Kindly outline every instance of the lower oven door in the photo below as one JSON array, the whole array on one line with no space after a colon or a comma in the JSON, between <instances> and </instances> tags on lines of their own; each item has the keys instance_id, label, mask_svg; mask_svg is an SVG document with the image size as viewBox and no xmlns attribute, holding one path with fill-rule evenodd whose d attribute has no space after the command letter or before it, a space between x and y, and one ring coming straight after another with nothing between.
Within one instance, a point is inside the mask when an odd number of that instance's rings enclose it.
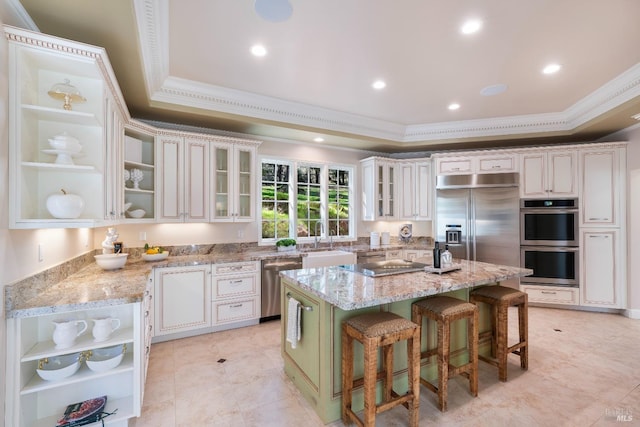
<instances>
[{"instance_id":1,"label":"lower oven door","mask_svg":"<svg viewBox=\"0 0 640 427\"><path fill-rule=\"evenodd\" d=\"M557 247L535 246L521 246L521 267L528 268L533 270L533 275L522 278L521 282L550 285L555 286L564 286L579 287L579 251L578 247Z\"/></svg>"}]
</instances>

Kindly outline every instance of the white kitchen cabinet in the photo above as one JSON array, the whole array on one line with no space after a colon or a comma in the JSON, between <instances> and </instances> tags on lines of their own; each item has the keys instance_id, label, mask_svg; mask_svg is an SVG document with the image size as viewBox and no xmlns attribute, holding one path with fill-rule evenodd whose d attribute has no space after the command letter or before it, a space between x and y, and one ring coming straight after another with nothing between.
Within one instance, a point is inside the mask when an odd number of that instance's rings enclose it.
<instances>
[{"instance_id":1,"label":"white kitchen cabinet","mask_svg":"<svg viewBox=\"0 0 640 427\"><path fill-rule=\"evenodd\" d=\"M580 225L586 227L616 227L622 225L625 214L621 206L622 201L626 193L625 178L623 172L626 168L626 162L625 149L613 146L603 146L596 148L589 148L581 149L579 153L580 157L581 193L580 197L581 211Z\"/></svg>"},{"instance_id":2,"label":"white kitchen cabinet","mask_svg":"<svg viewBox=\"0 0 640 427\"><path fill-rule=\"evenodd\" d=\"M401 249L396 249L392 250L387 250L385 253L385 259L388 260L399 259L403 259L405 255L403 250Z\"/></svg>"},{"instance_id":3,"label":"white kitchen cabinet","mask_svg":"<svg viewBox=\"0 0 640 427\"><path fill-rule=\"evenodd\" d=\"M577 150L546 150L544 151L527 151L520 154L521 163L520 170L520 194L522 198L566 198L578 196L578 173Z\"/></svg>"},{"instance_id":4,"label":"white kitchen cabinet","mask_svg":"<svg viewBox=\"0 0 640 427\"><path fill-rule=\"evenodd\" d=\"M435 157L436 175L458 175L471 174L475 172L475 168L474 157L470 156L457 156L453 157Z\"/></svg>"},{"instance_id":5,"label":"white kitchen cabinet","mask_svg":"<svg viewBox=\"0 0 640 427\"><path fill-rule=\"evenodd\" d=\"M158 222L209 222L209 141L181 135L163 134L157 138L160 180L158 182L157 211Z\"/></svg>"},{"instance_id":6,"label":"white kitchen cabinet","mask_svg":"<svg viewBox=\"0 0 640 427\"><path fill-rule=\"evenodd\" d=\"M613 308L625 308L625 294L624 290L625 276L625 269L623 259L624 245L621 239L621 235L617 229L582 229L581 234L582 245L581 250L582 259L581 268L581 304L585 306Z\"/></svg>"},{"instance_id":7,"label":"white kitchen cabinet","mask_svg":"<svg viewBox=\"0 0 640 427\"><path fill-rule=\"evenodd\" d=\"M9 122L9 224L10 228L90 227L104 225L105 213L113 207L106 205L105 173L107 175L107 135L105 119L108 113L105 95L116 82L104 49L10 27L4 27L9 43L9 108L11 112ZM83 197L84 209L78 218L54 218L45 207L49 195L62 194L61 190ZM80 92L87 102L72 102L69 109L63 108L63 100L52 98L48 93L54 85L66 80ZM48 139L65 132L78 139L83 148L79 153L53 149L49 144ZM120 99L114 93L111 99Z\"/></svg>"},{"instance_id":8,"label":"white kitchen cabinet","mask_svg":"<svg viewBox=\"0 0 640 427\"><path fill-rule=\"evenodd\" d=\"M123 136L124 132L122 115L113 96L106 92L105 101L105 130L106 134L105 143L105 171L103 177L105 192L105 207L104 216L105 224L112 224L124 217L124 211L122 201L123 187L122 161L123 159Z\"/></svg>"},{"instance_id":9,"label":"white kitchen cabinet","mask_svg":"<svg viewBox=\"0 0 640 427\"><path fill-rule=\"evenodd\" d=\"M518 154L507 151L496 151L494 152L471 152L456 156L434 156L435 167L436 175L458 175L477 174L500 173L508 173L519 172Z\"/></svg>"},{"instance_id":10,"label":"white kitchen cabinet","mask_svg":"<svg viewBox=\"0 0 640 427\"><path fill-rule=\"evenodd\" d=\"M433 250L407 249L403 249L403 259L411 261L414 261L421 258L429 259L431 263L433 259Z\"/></svg>"},{"instance_id":11,"label":"white kitchen cabinet","mask_svg":"<svg viewBox=\"0 0 640 427\"><path fill-rule=\"evenodd\" d=\"M212 179L211 186L213 194L211 201L211 222L250 222L255 220L256 182L256 145L252 143L235 143L213 142L211 151Z\"/></svg>"},{"instance_id":12,"label":"white kitchen cabinet","mask_svg":"<svg viewBox=\"0 0 640 427\"><path fill-rule=\"evenodd\" d=\"M401 199L398 218L404 220L432 220L433 188L431 174L431 162L427 160L401 162L398 166L400 179L398 188L401 189L400 200Z\"/></svg>"},{"instance_id":13,"label":"white kitchen cabinet","mask_svg":"<svg viewBox=\"0 0 640 427\"><path fill-rule=\"evenodd\" d=\"M155 218L156 194L156 166L155 134L153 129L137 122L131 122L124 128L123 153L123 168L119 169L117 177L122 196L122 206L131 203L127 213L123 211L122 218L124 223L141 222L152 222ZM140 171L132 174L142 174L142 178L136 187L131 175L134 170ZM128 212L140 211L144 211L142 218L135 218ZM125 175L129 177L128 181L124 179Z\"/></svg>"},{"instance_id":14,"label":"white kitchen cabinet","mask_svg":"<svg viewBox=\"0 0 640 427\"><path fill-rule=\"evenodd\" d=\"M261 295L260 262L256 261L216 264L212 266L213 273L212 312L212 323L216 331L259 323L261 311Z\"/></svg>"},{"instance_id":15,"label":"white kitchen cabinet","mask_svg":"<svg viewBox=\"0 0 640 427\"><path fill-rule=\"evenodd\" d=\"M154 269L154 290L153 294L154 306L154 320L153 325L154 337L160 337L164 335L193 332L211 325L210 305L211 297L211 264L206 265L158 268Z\"/></svg>"},{"instance_id":16,"label":"white kitchen cabinet","mask_svg":"<svg viewBox=\"0 0 640 427\"><path fill-rule=\"evenodd\" d=\"M143 348L141 302L107 307L57 313L31 317L7 319L7 376L6 380L7 394L5 417L5 425L24 427L54 426L63 413L67 405L106 395L107 401L105 412L116 412L105 419L105 426L128 426L128 419L140 416L142 390L144 386L142 375ZM126 352L120 365L104 372L92 372L84 362L76 373L66 378L55 381L45 381L37 375L36 370L40 361L51 357L88 351L122 344L126 345ZM53 320L72 319L85 320L89 326L86 333L77 338L73 346L64 350L56 349L52 340ZM91 334L92 318L112 317L120 319L121 325L106 341L95 343Z\"/></svg>"},{"instance_id":17,"label":"white kitchen cabinet","mask_svg":"<svg viewBox=\"0 0 640 427\"><path fill-rule=\"evenodd\" d=\"M507 152L497 152L490 154L480 155L475 158L476 162L476 173L480 174L493 173L511 173L520 171L519 170L518 154Z\"/></svg>"},{"instance_id":18,"label":"white kitchen cabinet","mask_svg":"<svg viewBox=\"0 0 640 427\"><path fill-rule=\"evenodd\" d=\"M363 221L386 220L393 220L397 219L398 213L398 162L392 159L374 157L361 160L362 188L362 205Z\"/></svg>"},{"instance_id":19,"label":"white kitchen cabinet","mask_svg":"<svg viewBox=\"0 0 640 427\"><path fill-rule=\"evenodd\" d=\"M580 305L580 289L576 287L559 287L543 285L544 286L526 284L523 284L519 286L521 291L527 293L529 303L557 304L564 305Z\"/></svg>"}]
</instances>

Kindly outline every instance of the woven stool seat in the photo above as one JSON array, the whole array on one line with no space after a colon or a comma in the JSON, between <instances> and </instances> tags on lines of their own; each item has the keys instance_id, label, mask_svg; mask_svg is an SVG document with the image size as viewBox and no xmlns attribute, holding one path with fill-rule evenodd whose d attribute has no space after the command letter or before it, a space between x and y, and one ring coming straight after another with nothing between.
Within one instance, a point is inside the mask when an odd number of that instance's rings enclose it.
<instances>
[{"instance_id":1,"label":"woven stool seat","mask_svg":"<svg viewBox=\"0 0 640 427\"><path fill-rule=\"evenodd\" d=\"M479 356L479 359L498 367L498 376L500 381L507 382L507 356L512 353L520 356L521 369L528 370L528 298L527 294L516 289L497 285L495 286L484 286L473 290L470 294L470 301L475 304L486 303L491 307L491 327L489 331L485 331L479 334L479 339L491 338L491 357ZM508 345L508 309L513 306L517 307L518 315L519 342L511 346Z\"/></svg>"},{"instance_id":2,"label":"woven stool seat","mask_svg":"<svg viewBox=\"0 0 640 427\"><path fill-rule=\"evenodd\" d=\"M377 312L359 315L346 320L342 324L342 420L347 425L353 421L360 426L374 427L376 414L400 405L406 406L409 411L409 426L418 427L419 411L419 374L420 360L419 355L420 327L407 319L390 312ZM408 392L401 396L393 390L393 344L402 340L407 340ZM354 380L354 355L353 340L361 342L364 348L364 377ZM363 385L364 397L364 408L363 421L352 411L352 392L354 388ZM376 381L382 379L383 391L382 402L376 405ZM382 348L382 371L378 373L377 362L378 348Z\"/></svg>"},{"instance_id":3,"label":"woven stool seat","mask_svg":"<svg viewBox=\"0 0 640 427\"><path fill-rule=\"evenodd\" d=\"M436 296L417 301L412 304L412 321L422 327L423 317L437 322L437 348L421 351L420 360L437 355L438 386L433 385L421 376L419 382L435 393L438 398L438 405L441 411L447 411L447 385L449 378L458 375L463 375L469 379L470 393L475 397L478 393L478 339L477 335L478 321L478 306L456 298L445 296ZM467 363L460 366L454 366L449 363L450 357L450 330L452 321L466 319L468 323L468 349L469 355Z\"/></svg>"}]
</instances>

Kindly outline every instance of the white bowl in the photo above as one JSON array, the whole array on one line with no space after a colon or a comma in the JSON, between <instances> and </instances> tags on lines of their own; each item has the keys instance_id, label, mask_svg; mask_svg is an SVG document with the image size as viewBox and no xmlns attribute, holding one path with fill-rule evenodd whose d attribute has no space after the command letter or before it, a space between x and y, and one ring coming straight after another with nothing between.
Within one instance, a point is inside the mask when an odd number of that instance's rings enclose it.
<instances>
[{"instance_id":1,"label":"white bowl","mask_svg":"<svg viewBox=\"0 0 640 427\"><path fill-rule=\"evenodd\" d=\"M126 348L126 344L121 344L116 346L96 349L92 350L86 360L87 367L95 372L103 372L117 367L123 359Z\"/></svg>"},{"instance_id":2,"label":"white bowl","mask_svg":"<svg viewBox=\"0 0 640 427\"><path fill-rule=\"evenodd\" d=\"M144 253L142 254L142 258L146 261L155 261L167 259L169 255L169 251L163 251L163 252L156 254L150 254Z\"/></svg>"},{"instance_id":3,"label":"white bowl","mask_svg":"<svg viewBox=\"0 0 640 427\"><path fill-rule=\"evenodd\" d=\"M130 208L132 205L132 203L130 202L128 202L124 204L124 211L127 212Z\"/></svg>"},{"instance_id":4,"label":"white bowl","mask_svg":"<svg viewBox=\"0 0 640 427\"><path fill-rule=\"evenodd\" d=\"M145 213L145 210L141 209L135 209L137 210L129 211L127 212L130 217L135 218L140 218L144 217Z\"/></svg>"},{"instance_id":5,"label":"white bowl","mask_svg":"<svg viewBox=\"0 0 640 427\"><path fill-rule=\"evenodd\" d=\"M57 193L49 196L46 201L46 207L49 212L54 218L65 219L73 219L77 218L82 214L85 205L82 197L78 195Z\"/></svg>"},{"instance_id":6,"label":"white bowl","mask_svg":"<svg viewBox=\"0 0 640 427\"><path fill-rule=\"evenodd\" d=\"M44 380L53 381L65 378L70 376L77 372L81 364L81 357L82 353L75 353L64 355L51 357L39 360L39 366L36 370L39 376Z\"/></svg>"},{"instance_id":7,"label":"white bowl","mask_svg":"<svg viewBox=\"0 0 640 427\"><path fill-rule=\"evenodd\" d=\"M126 264L128 253L121 253L117 254L104 254L94 255L96 262L102 269L106 270L110 270L122 268Z\"/></svg>"},{"instance_id":8,"label":"white bowl","mask_svg":"<svg viewBox=\"0 0 640 427\"><path fill-rule=\"evenodd\" d=\"M57 139L48 139L49 143L52 148L58 150L65 151L72 154L76 154L82 151L82 145L78 141L78 140L74 138L70 139Z\"/></svg>"}]
</instances>

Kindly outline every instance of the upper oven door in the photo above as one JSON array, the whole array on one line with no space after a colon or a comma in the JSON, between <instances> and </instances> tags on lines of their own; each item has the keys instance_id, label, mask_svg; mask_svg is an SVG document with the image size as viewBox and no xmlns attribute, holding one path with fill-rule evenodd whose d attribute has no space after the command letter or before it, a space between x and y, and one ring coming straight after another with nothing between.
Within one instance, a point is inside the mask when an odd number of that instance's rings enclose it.
<instances>
[{"instance_id":1,"label":"upper oven door","mask_svg":"<svg viewBox=\"0 0 640 427\"><path fill-rule=\"evenodd\" d=\"M534 208L521 209L520 216L520 235L521 245L563 246L568 247L578 246L578 211L575 209L556 209Z\"/></svg>"}]
</instances>

